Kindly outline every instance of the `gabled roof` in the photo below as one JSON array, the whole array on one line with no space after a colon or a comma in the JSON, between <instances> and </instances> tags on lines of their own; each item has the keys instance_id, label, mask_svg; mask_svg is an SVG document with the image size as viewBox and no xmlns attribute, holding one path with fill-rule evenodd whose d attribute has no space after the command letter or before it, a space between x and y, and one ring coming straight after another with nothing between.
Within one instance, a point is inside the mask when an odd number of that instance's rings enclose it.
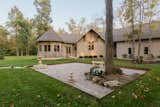
<instances>
[{"instance_id":1,"label":"gabled roof","mask_svg":"<svg viewBox=\"0 0 160 107\"><path fill-rule=\"evenodd\" d=\"M57 42L70 43L71 44L76 43L81 37L81 36L73 34L69 34L59 35L53 30L50 30L48 31L42 35L42 36L37 39L37 42L54 42L52 41Z\"/></svg>"},{"instance_id":2,"label":"gabled roof","mask_svg":"<svg viewBox=\"0 0 160 107\"><path fill-rule=\"evenodd\" d=\"M38 41L36 42L45 42L49 41L48 42L52 41L56 42L60 42L73 44L79 41L82 37L86 35L86 33L85 34L81 35L70 34L58 35L54 30L50 30L48 31L36 40ZM116 42L122 42L127 40L127 37L126 39L125 35L127 32L131 32L131 29L129 28L122 29L122 28L120 29L115 29L113 32L113 41ZM147 39L149 39L150 35L150 29L148 24L144 24L143 26L142 33L142 40ZM151 32L151 38L154 39L160 39L160 24L159 22L155 22L159 24L156 25L158 25L156 30ZM104 32L98 33L92 29L87 32L87 33L90 32L94 32L98 34L101 38L102 39L105 41L105 34ZM136 37L135 39L137 39Z\"/></svg>"}]
</instances>

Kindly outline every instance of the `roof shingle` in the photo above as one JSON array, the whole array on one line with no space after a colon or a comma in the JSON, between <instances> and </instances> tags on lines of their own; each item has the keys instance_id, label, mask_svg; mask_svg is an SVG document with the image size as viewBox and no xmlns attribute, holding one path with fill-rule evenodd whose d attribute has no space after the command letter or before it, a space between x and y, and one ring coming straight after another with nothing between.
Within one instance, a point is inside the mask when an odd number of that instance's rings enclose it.
<instances>
[{"instance_id":1,"label":"roof shingle","mask_svg":"<svg viewBox=\"0 0 160 107\"><path fill-rule=\"evenodd\" d=\"M51 41L60 42L73 44L79 41L84 35L80 35L70 34L58 35L54 30L50 30L48 31L36 40L39 42L44 42ZM114 42L118 42L125 41L128 39L124 36L127 32L129 32L132 30L129 28L124 29L120 28L122 29L117 29L113 31L113 38ZM149 39L150 35L149 25L148 24L144 24L142 31L142 40L145 39ZM158 25L156 30L154 31L152 31L151 36L151 38L160 38L160 23L156 22L159 23L156 25ZM102 33L98 33L103 40L105 40L105 34L103 31ZM95 30L92 29L88 32L93 31ZM136 37L135 39L137 39Z\"/></svg>"}]
</instances>

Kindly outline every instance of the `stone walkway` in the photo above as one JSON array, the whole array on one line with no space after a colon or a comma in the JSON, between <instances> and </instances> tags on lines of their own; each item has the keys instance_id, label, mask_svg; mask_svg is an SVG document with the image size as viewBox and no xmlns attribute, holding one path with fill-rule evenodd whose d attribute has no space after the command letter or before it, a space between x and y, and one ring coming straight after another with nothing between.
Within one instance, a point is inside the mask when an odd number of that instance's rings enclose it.
<instances>
[{"instance_id":1,"label":"stone walkway","mask_svg":"<svg viewBox=\"0 0 160 107\"><path fill-rule=\"evenodd\" d=\"M103 87L93 83L93 82L86 80L86 78L84 74L85 72L89 72L89 71L92 66L91 64L75 63L70 63L68 64L51 65L48 65L46 69L41 69L33 68L33 69L56 79L61 81L74 87L80 89L80 90L85 92L91 95L100 99L101 98L105 96L114 91L115 90L108 89L110 88ZM133 75L133 74L137 73L141 75L145 73L145 71L135 70L133 70L122 68L125 74L129 75ZM71 73L73 73L73 78L75 81L74 83L70 83L69 81Z\"/></svg>"}]
</instances>

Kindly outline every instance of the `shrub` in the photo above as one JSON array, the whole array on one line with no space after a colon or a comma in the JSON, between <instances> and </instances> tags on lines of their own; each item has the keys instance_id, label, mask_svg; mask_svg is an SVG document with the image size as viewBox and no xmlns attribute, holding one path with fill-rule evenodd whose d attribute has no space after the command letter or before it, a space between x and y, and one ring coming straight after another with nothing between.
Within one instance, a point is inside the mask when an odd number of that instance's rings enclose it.
<instances>
[{"instance_id":1,"label":"shrub","mask_svg":"<svg viewBox=\"0 0 160 107\"><path fill-rule=\"evenodd\" d=\"M79 56L79 58L83 58L83 56Z\"/></svg>"},{"instance_id":2,"label":"shrub","mask_svg":"<svg viewBox=\"0 0 160 107\"><path fill-rule=\"evenodd\" d=\"M0 60L3 60L4 58L4 56L2 55L0 55Z\"/></svg>"},{"instance_id":3,"label":"shrub","mask_svg":"<svg viewBox=\"0 0 160 107\"><path fill-rule=\"evenodd\" d=\"M97 56L92 56L95 58L97 58Z\"/></svg>"},{"instance_id":4,"label":"shrub","mask_svg":"<svg viewBox=\"0 0 160 107\"><path fill-rule=\"evenodd\" d=\"M98 56L101 58L103 58L103 55Z\"/></svg>"},{"instance_id":5,"label":"shrub","mask_svg":"<svg viewBox=\"0 0 160 107\"><path fill-rule=\"evenodd\" d=\"M123 58L127 58L127 54L123 54L122 56Z\"/></svg>"},{"instance_id":6,"label":"shrub","mask_svg":"<svg viewBox=\"0 0 160 107\"><path fill-rule=\"evenodd\" d=\"M0 60L3 60L4 58L4 53L2 49L0 49Z\"/></svg>"},{"instance_id":7,"label":"shrub","mask_svg":"<svg viewBox=\"0 0 160 107\"><path fill-rule=\"evenodd\" d=\"M92 67L90 70L90 74L94 76L103 76L101 75L105 72L99 67Z\"/></svg>"}]
</instances>

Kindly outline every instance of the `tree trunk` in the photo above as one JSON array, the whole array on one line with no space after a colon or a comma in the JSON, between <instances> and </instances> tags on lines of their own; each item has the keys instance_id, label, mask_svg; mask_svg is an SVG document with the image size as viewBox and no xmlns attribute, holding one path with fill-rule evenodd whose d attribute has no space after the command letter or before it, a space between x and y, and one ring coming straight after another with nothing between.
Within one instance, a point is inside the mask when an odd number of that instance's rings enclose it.
<instances>
[{"instance_id":1,"label":"tree trunk","mask_svg":"<svg viewBox=\"0 0 160 107\"><path fill-rule=\"evenodd\" d=\"M21 48L21 56L23 56L23 50Z\"/></svg>"},{"instance_id":2,"label":"tree trunk","mask_svg":"<svg viewBox=\"0 0 160 107\"><path fill-rule=\"evenodd\" d=\"M152 41L152 37L151 24L152 22L150 18L149 23L150 30L149 33L149 55L148 53L149 57L150 59L152 56L151 47Z\"/></svg>"},{"instance_id":3,"label":"tree trunk","mask_svg":"<svg viewBox=\"0 0 160 107\"><path fill-rule=\"evenodd\" d=\"M105 0L106 6L106 25L105 40L105 48L106 46L105 53L105 72L106 76L108 74L112 74L113 64L113 9L112 0Z\"/></svg>"},{"instance_id":4,"label":"tree trunk","mask_svg":"<svg viewBox=\"0 0 160 107\"><path fill-rule=\"evenodd\" d=\"M28 47L25 49L26 53L25 51L27 57L28 55Z\"/></svg>"},{"instance_id":5,"label":"tree trunk","mask_svg":"<svg viewBox=\"0 0 160 107\"><path fill-rule=\"evenodd\" d=\"M16 55L19 56L19 50L17 46L16 49Z\"/></svg>"},{"instance_id":6,"label":"tree trunk","mask_svg":"<svg viewBox=\"0 0 160 107\"><path fill-rule=\"evenodd\" d=\"M140 0L140 5L139 3L140 7L140 20L139 27L138 40L138 52L137 61L138 63L142 63L142 60L140 54L141 47L141 43L142 29L142 22L143 18L142 11L142 1Z\"/></svg>"},{"instance_id":7,"label":"tree trunk","mask_svg":"<svg viewBox=\"0 0 160 107\"><path fill-rule=\"evenodd\" d=\"M135 34L134 36L135 29L134 22L134 10L133 6L134 8L134 4L133 0L131 0L131 13L132 19L131 17L132 30L132 59L135 60L135 36L134 38Z\"/></svg>"}]
</instances>

